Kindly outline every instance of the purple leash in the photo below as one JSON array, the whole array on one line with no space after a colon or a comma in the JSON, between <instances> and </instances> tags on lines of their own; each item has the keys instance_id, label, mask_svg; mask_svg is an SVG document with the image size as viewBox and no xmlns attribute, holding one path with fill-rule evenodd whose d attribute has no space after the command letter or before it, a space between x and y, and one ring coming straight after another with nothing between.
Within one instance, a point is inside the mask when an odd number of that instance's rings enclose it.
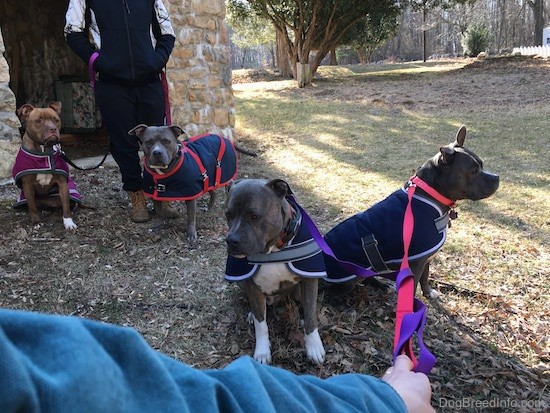
<instances>
[{"instance_id":1,"label":"purple leash","mask_svg":"<svg viewBox=\"0 0 550 413\"><path fill-rule=\"evenodd\" d=\"M394 360L400 354L404 352L410 357L414 365L414 371L429 374L436 362L436 358L425 345L423 339L423 333L426 322L426 305L420 300L414 297L414 304L413 311L403 315L398 314L395 316L401 318L400 326L396 325L393 356ZM375 276L380 276L396 282L396 288L399 295L399 287L410 277L414 277L411 271L408 267L394 272L379 274L373 271L348 261L340 260L337 258L311 218L296 200L293 195L290 195L302 214L302 218L308 227L314 239L325 254L335 259L342 268L362 278L369 278ZM412 348L412 339L416 332L417 342L418 340L419 355L418 360L414 355Z\"/></svg>"}]
</instances>

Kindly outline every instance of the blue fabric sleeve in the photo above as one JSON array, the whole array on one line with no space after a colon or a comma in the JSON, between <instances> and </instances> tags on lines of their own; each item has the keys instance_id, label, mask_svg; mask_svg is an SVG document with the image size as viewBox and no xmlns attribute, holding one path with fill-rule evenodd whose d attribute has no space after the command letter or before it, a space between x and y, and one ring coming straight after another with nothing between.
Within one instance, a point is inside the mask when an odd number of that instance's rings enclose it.
<instances>
[{"instance_id":1,"label":"blue fabric sleeve","mask_svg":"<svg viewBox=\"0 0 550 413\"><path fill-rule=\"evenodd\" d=\"M0 411L4 413L19 412L133 412L277 412L407 412L402 400L390 386L377 378L356 374L348 374L322 379L309 375L297 375L283 369L259 364L249 357L242 357L221 370L198 370L153 350L135 330L80 318L0 309Z\"/></svg>"}]
</instances>

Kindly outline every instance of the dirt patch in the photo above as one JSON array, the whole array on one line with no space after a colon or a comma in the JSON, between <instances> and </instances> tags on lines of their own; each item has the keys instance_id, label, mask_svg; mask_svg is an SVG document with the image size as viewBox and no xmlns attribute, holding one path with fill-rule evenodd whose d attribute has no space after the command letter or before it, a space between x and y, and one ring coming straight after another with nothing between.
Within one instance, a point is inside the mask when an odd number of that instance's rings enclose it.
<instances>
[{"instance_id":1,"label":"dirt patch","mask_svg":"<svg viewBox=\"0 0 550 413\"><path fill-rule=\"evenodd\" d=\"M258 69L248 69L234 70L232 73L232 83L235 84L257 82L261 82L279 80L281 79L280 75L272 69L268 68L260 68Z\"/></svg>"},{"instance_id":2,"label":"dirt patch","mask_svg":"<svg viewBox=\"0 0 550 413\"><path fill-rule=\"evenodd\" d=\"M137 328L153 347L199 368L220 368L241 355L251 355L254 347L253 329L246 321L248 304L237 287L224 281L225 249L224 239L226 227L222 209L223 190L213 211L205 211L206 199L200 199L197 219L199 240L192 245L184 237L185 207L177 204L183 217L170 221L154 216L147 224L133 224L128 219L128 198L121 188L118 168L107 166L88 172L74 171L73 175L88 207L76 210L75 221L79 227L76 234L64 232L59 211L44 212L42 224L31 226L26 213L11 209L19 190L12 184L0 185L0 217L2 224L0 239L0 306L53 313L78 315ZM523 344L536 348L539 355L528 363L498 352L484 337L481 330L502 320L514 320L518 333L531 328L525 320L531 316L491 295L441 283L436 286L451 300L463 306L480 306L476 318L467 320L432 301L428 318L427 345L436 351L439 360L432 376L435 405L440 398L455 400L463 398L548 401L547 377L549 358L547 342L535 338ZM308 373L323 377L346 372L360 372L378 375L390 366L395 298L393 291L364 287L341 299L332 299L322 293L320 299L321 335L327 351L327 361L321 366L312 366L304 356L299 307L286 299L267 310L274 364L299 373ZM369 82L318 79L316 86L305 91L285 90L285 94L302 93L314 94L319 99L357 101L366 100L372 103L371 110L376 111L377 106L419 108L426 110L455 105L475 107L490 104L533 109L548 104L548 88L533 86L548 81L549 61L532 59L527 66L516 60L478 61L454 73L437 77L409 76L405 91L402 82L373 77ZM270 166L262 164L262 159L240 155L240 177L263 177ZM260 136L239 137L241 145L260 154L276 142L267 142ZM65 148L70 157L102 155L105 147ZM273 80L272 74L255 72L241 77L234 75L236 81ZM317 220L325 211L310 211ZM549 332L541 327L538 333L547 337ZM497 89L503 93L487 93L488 88ZM443 266L449 256L442 255ZM540 317L547 317L542 307Z\"/></svg>"}]
</instances>

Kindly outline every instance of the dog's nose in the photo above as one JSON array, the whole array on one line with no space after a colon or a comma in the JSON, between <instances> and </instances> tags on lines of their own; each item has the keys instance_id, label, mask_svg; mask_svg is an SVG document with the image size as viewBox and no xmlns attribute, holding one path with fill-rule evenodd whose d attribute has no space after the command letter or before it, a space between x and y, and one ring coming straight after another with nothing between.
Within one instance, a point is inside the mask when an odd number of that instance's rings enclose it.
<instances>
[{"instance_id":1,"label":"dog's nose","mask_svg":"<svg viewBox=\"0 0 550 413\"><path fill-rule=\"evenodd\" d=\"M235 249L239 246L239 237L235 234L229 234L226 238L226 242L228 246L228 248Z\"/></svg>"}]
</instances>

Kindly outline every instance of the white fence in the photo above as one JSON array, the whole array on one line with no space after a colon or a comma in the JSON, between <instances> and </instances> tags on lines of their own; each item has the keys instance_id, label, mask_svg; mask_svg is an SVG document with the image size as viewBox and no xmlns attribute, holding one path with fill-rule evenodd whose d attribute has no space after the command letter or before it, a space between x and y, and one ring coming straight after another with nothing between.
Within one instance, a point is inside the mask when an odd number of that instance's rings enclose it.
<instances>
[{"instance_id":1,"label":"white fence","mask_svg":"<svg viewBox=\"0 0 550 413\"><path fill-rule=\"evenodd\" d=\"M539 55L543 57L550 57L550 45L544 45L546 46L526 47L518 47L514 48L512 54L515 54L519 52L522 55Z\"/></svg>"}]
</instances>

